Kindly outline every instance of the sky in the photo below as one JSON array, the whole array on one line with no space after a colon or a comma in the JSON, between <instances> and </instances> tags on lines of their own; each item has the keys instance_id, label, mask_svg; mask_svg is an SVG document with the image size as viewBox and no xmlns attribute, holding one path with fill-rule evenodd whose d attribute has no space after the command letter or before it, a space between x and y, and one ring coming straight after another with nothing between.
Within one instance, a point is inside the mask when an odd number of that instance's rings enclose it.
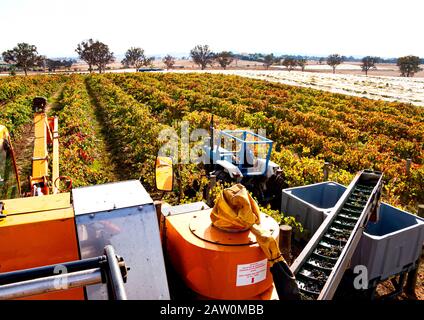
<instances>
[{"instance_id":1,"label":"sky","mask_svg":"<svg viewBox=\"0 0 424 320\"><path fill-rule=\"evenodd\" d=\"M214 52L225 50L242 53L252 53L257 52L283 54L319 55L325 56L334 53L357 56L372 55L383 57L397 57L411 54L424 57L424 41L422 19L424 8L423 0L279 0L262 0L258 1L244 0L122 0L116 1L100 0L0 0L0 53L15 46L19 41L37 45L38 53L51 57L67 57L76 56L75 49L79 42L91 38L105 42L116 55L124 54L129 47L142 47L148 55L187 54L196 44L208 44Z\"/></svg>"}]
</instances>

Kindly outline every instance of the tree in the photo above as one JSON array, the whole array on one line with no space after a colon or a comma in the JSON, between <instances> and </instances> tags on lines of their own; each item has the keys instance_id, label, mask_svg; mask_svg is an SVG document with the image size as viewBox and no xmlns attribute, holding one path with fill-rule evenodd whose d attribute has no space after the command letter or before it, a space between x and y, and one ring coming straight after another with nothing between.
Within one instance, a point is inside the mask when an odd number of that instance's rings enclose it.
<instances>
[{"instance_id":1,"label":"tree","mask_svg":"<svg viewBox=\"0 0 424 320\"><path fill-rule=\"evenodd\" d=\"M333 68L333 74L335 74L336 67L344 61L343 57L338 54L332 54L327 57L327 64Z\"/></svg>"},{"instance_id":2,"label":"tree","mask_svg":"<svg viewBox=\"0 0 424 320\"><path fill-rule=\"evenodd\" d=\"M34 64L35 67L43 69L44 72L46 68L46 63L47 57L42 55L41 55L37 57Z\"/></svg>"},{"instance_id":3,"label":"tree","mask_svg":"<svg viewBox=\"0 0 424 320\"><path fill-rule=\"evenodd\" d=\"M169 54L165 56L162 60L165 65L166 65L167 69L172 69L175 63L175 58Z\"/></svg>"},{"instance_id":4,"label":"tree","mask_svg":"<svg viewBox=\"0 0 424 320\"><path fill-rule=\"evenodd\" d=\"M420 71L422 70L419 66L421 61L419 57L410 55L398 58L397 62L397 66L399 67L401 74L401 76L412 77L413 77L415 73Z\"/></svg>"},{"instance_id":5,"label":"tree","mask_svg":"<svg viewBox=\"0 0 424 320\"><path fill-rule=\"evenodd\" d=\"M66 69L70 70L73 64L77 62L76 61L75 59L65 59L61 60L61 66L62 66Z\"/></svg>"},{"instance_id":6,"label":"tree","mask_svg":"<svg viewBox=\"0 0 424 320\"><path fill-rule=\"evenodd\" d=\"M296 67L297 63L296 59L295 59L292 57L285 57L282 63L283 67L284 66L290 71L294 69Z\"/></svg>"},{"instance_id":7,"label":"tree","mask_svg":"<svg viewBox=\"0 0 424 320\"><path fill-rule=\"evenodd\" d=\"M74 63L76 62L75 59L62 59L64 60L56 59L46 59L45 62L47 69L48 67L49 72L55 72L57 68L58 69L63 67L69 70Z\"/></svg>"},{"instance_id":8,"label":"tree","mask_svg":"<svg viewBox=\"0 0 424 320\"><path fill-rule=\"evenodd\" d=\"M9 75L12 76L16 76L16 67L13 65L11 65L9 69Z\"/></svg>"},{"instance_id":9,"label":"tree","mask_svg":"<svg viewBox=\"0 0 424 320\"><path fill-rule=\"evenodd\" d=\"M93 39L89 39L88 41L83 41L79 44L78 45L76 51L81 59L85 61L88 65L88 69L90 73L92 72L92 68L96 63L96 59L93 45L94 43Z\"/></svg>"},{"instance_id":10,"label":"tree","mask_svg":"<svg viewBox=\"0 0 424 320\"><path fill-rule=\"evenodd\" d=\"M100 74L101 73L106 69L106 65L114 61L115 59L112 52L110 52L109 47L105 44L101 42L97 41L92 45L94 46L95 60L95 64L98 68Z\"/></svg>"},{"instance_id":11,"label":"tree","mask_svg":"<svg viewBox=\"0 0 424 320\"><path fill-rule=\"evenodd\" d=\"M208 45L197 45L190 51L190 55L194 63L195 63L200 66L203 71L206 68L208 64L212 65L215 56L213 52L210 50Z\"/></svg>"},{"instance_id":12,"label":"tree","mask_svg":"<svg viewBox=\"0 0 424 320\"><path fill-rule=\"evenodd\" d=\"M134 67L137 69L143 66L147 66L151 65L154 59L153 57L148 58L144 53L144 49L132 47L126 51L125 57L121 62L124 66L129 67Z\"/></svg>"},{"instance_id":13,"label":"tree","mask_svg":"<svg viewBox=\"0 0 424 320\"><path fill-rule=\"evenodd\" d=\"M267 68L265 69L269 69L269 67L277 61L277 60L272 53L271 54L265 55L263 59L263 65Z\"/></svg>"},{"instance_id":14,"label":"tree","mask_svg":"<svg viewBox=\"0 0 424 320\"><path fill-rule=\"evenodd\" d=\"M78 44L76 51L81 59L87 63L89 67L89 71L91 74L93 66L97 66L100 74L105 70L107 64L114 61L114 57L112 52L110 52L109 47L105 44L99 41L93 41L93 39L89 39L88 41L84 41Z\"/></svg>"},{"instance_id":15,"label":"tree","mask_svg":"<svg viewBox=\"0 0 424 320\"><path fill-rule=\"evenodd\" d=\"M3 60L7 63L14 64L17 68L22 68L26 76L29 69L35 65L40 62L40 58L38 54L36 46L25 43L18 43L17 46L10 50L8 50L2 53Z\"/></svg>"},{"instance_id":16,"label":"tree","mask_svg":"<svg viewBox=\"0 0 424 320\"><path fill-rule=\"evenodd\" d=\"M153 67L153 63L155 59L155 57L149 57L144 61L144 65L147 66Z\"/></svg>"},{"instance_id":17,"label":"tree","mask_svg":"<svg viewBox=\"0 0 424 320\"><path fill-rule=\"evenodd\" d=\"M304 71L306 66L307 60L304 58L299 58L298 60L297 58L296 64L301 68L302 72Z\"/></svg>"},{"instance_id":18,"label":"tree","mask_svg":"<svg viewBox=\"0 0 424 320\"><path fill-rule=\"evenodd\" d=\"M322 65L322 64L325 60L325 58L321 57L319 60L319 64Z\"/></svg>"},{"instance_id":19,"label":"tree","mask_svg":"<svg viewBox=\"0 0 424 320\"><path fill-rule=\"evenodd\" d=\"M225 71L226 67L232 63L234 59L234 56L232 52L224 51L222 51L216 55L216 60Z\"/></svg>"},{"instance_id":20,"label":"tree","mask_svg":"<svg viewBox=\"0 0 424 320\"><path fill-rule=\"evenodd\" d=\"M367 56L362 58L362 62L361 65L362 71L364 71L367 77L367 75L369 70L373 69L377 69L378 68L374 65L379 62L379 58L377 57L376 57Z\"/></svg>"},{"instance_id":21,"label":"tree","mask_svg":"<svg viewBox=\"0 0 424 320\"><path fill-rule=\"evenodd\" d=\"M46 67L48 68L49 72L55 72L60 66L60 60L48 59L46 59Z\"/></svg>"}]
</instances>

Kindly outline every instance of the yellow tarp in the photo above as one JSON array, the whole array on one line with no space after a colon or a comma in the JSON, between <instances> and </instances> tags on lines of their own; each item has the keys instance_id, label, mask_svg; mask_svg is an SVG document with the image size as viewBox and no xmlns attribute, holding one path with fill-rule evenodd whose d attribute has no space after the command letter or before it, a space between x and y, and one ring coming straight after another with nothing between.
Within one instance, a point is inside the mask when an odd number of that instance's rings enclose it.
<instances>
[{"instance_id":1,"label":"yellow tarp","mask_svg":"<svg viewBox=\"0 0 424 320\"><path fill-rule=\"evenodd\" d=\"M249 229L256 237L258 243L270 262L271 267L275 262L284 261L276 241L269 232L260 227L260 211L258 206L254 199L249 194L244 186L240 184L236 184L230 188L226 189L220 194L214 207L211 213L211 219L214 226L227 231L240 231Z\"/></svg>"}]
</instances>

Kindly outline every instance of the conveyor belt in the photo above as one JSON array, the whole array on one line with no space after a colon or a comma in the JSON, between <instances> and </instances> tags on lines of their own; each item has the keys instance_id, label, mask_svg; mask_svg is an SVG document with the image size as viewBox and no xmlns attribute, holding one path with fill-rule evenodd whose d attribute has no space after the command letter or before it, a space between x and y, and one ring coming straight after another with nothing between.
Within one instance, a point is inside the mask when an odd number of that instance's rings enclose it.
<instances>
[{"instance_id":1,"label":"conveyor belt","mask_svg":"<svg viewBox=\"0 0 424 320\"><path fill-rule=\"evenodd\" d=\"M303 299L311 300L331 299L334 294L353 253L361 237L363 228L371 215L378 208L382 185L382 173L365 170L357 174L328 217L317 231L309 243L295 261L291 268L296 276L296 280Z\"/></svg>"}]
</instances>

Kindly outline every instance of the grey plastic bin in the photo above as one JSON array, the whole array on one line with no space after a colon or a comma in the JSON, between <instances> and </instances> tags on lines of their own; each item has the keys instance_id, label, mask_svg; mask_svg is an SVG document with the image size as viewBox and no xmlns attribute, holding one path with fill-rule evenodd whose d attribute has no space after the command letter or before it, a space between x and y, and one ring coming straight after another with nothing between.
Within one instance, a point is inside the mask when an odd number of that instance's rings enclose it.
<instances>
[{"instance_id":1,"label":"grey plastic bin","mask_svg":"<svg viewBox=\"0 0 424 320\"><path fill-rule=\"evenodd\" d=\"M335 205L347 188L339 183L333 182L324 182L320 183L285 189L282 192L282 196L281 211L286 215L295 217L303 226L308 232L302 237L308 240L316 231L328 215L331 210Z\"/></svg>"},{"instance_id":2,"label":"grey plastic bin","mask_svg":"<svg viewBox=\"0 0 424 320\"><path fill-rule=\"evenodd\" d=\"M384 280L391 276L403 271L408 271L418 260L421 254L424 240L424 220L405 211L396 208L385 203L381 203L378 221L375 223L369 222L365 230L351 261L352 268L357 265L363 265L367 267L369 281L378 280Z\"/></svg>"}]
</instances>

